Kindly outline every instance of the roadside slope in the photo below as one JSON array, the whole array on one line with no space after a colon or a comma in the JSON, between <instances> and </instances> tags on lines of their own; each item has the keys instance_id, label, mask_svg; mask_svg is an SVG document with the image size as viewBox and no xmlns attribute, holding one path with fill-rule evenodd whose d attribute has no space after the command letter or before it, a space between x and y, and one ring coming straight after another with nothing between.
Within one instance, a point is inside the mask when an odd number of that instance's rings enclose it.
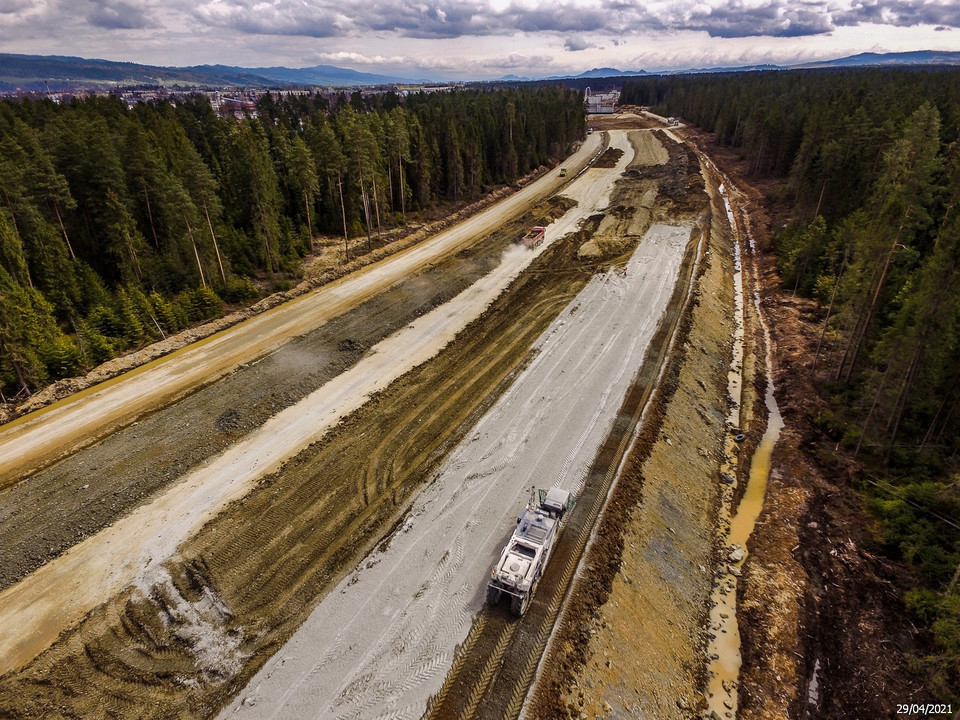
<instances>
[{"instance_id":1,"label":"roadside slope","mask_svg":"<svg viewBox=\"0 0 960 720\"><path fill-rule=\"evenodd\" d=\"M142 416L226 375L238 366L264 356L283 343L314 328L384 290L415 271L465 247L559 187L562 181L552 172L491 207L424 242L305 295L140 368L0 427L0 488L6 487L24 476L128 424ZM574 168L584 166L600 145L600 138L591 136L567 162Z\"/></svg>"},{"instance_id":2,"label":"roadside slope","mask_svg":"<svg viewBox=\"0 0 960 720\"><path fill-rule=\"evenodd\" d=\"M699 274L694 284L692 308L683 321L681 336L635 443L596 529L581 575L575 583L523 714L525 718L653 717L665 720L691 718L700 705L705 673L706 613L713 582L717 516L727 410L727 371L730 363L733 325L733 258L730 228L712 178L690 154L690 174L703 172L712 201Z\"/></svg>"}]
</instances>

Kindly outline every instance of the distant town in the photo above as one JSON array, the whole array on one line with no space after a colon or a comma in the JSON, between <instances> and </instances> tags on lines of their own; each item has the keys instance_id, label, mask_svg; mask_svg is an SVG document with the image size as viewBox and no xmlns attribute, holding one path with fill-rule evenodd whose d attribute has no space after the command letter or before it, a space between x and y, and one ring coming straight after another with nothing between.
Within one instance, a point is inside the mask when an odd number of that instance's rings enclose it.
<instances>
[{"instance_id":1,"label":"distant town","mask_svg":"<svg viewBox=\"0 0 960 720\"><path fill-rule=\"evenodd\" d=\"M401 97L416 93L427 93L449 91L467 84L445 84L439 85L385 85L354 87L274 88L256 88L242 87L211 90L205 87L178 86L171 88L160 87L142 88L100 88L80 87L70 90L44 91L0 90L0 99L29 100L50 100L58 104L69 102L74 98L97 97L117 97L132 107L138 103L163 102L175 103L199 95L207 96L215 112L222 117L257 117L257 101L266 94L271 94L275 97L302 96L321 96L332 103L342 96L348 97L359 92L362 96L376 95L392 92Z\"/></svg>"},{"instance_id":2,"label":"distant town","mask_svg":"<svg viewBox=\"0 0 960 720\"><path fill-rule=\"evenodd\" d=\"M435 85L383 85L350 87L278 88L246 88L242 87L211 90L205 87L178 86L173 87L127 88L122 87L104 88L79 87L72 90L44 91L0 90L0 99L33 100L50 100L58 104L67 102L76 97L117 97L131 107L138 103L165 102L175 103L200 94L207 97L215 113L221 117L257 118L257 101L268 93L278 98L292 96L320 96L332 103L342 96L350 96L358 92L363 96L377 95L392 92L401 97L417 93L445 92L477 83L446 83ZM584 98L589 114L609 114L614 112L619 99L619 91L596 92L587 87L584 93Z\"/></svg>"}]
</instances>

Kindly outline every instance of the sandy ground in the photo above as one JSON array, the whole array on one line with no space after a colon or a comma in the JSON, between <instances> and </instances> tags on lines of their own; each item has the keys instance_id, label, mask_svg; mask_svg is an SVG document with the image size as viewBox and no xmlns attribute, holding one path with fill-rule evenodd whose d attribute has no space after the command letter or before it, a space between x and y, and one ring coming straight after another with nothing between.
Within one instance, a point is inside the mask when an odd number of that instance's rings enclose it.
<instances>
[{"instance_id":1,"label":"sandy ground","mask_svg":"<svg viewBox=\"0 0 960 720\"><path fill-rule=\"evenodd\" d=\"M87 612L130 583L149 585L175 550L228 503L245 495L259 477L277 470L284 460L294 455L399 376L433 356L482 311L536 255L519 247L505 254L502 265L448 303L375 346L366 358L297 404L280 413L247 438L192 473L166 493L46 565L0 595L0 644L9 649L3 656L0 673L23 665ZM61 588L70 587L70 592L63 596Z\"/></svg>"},{"instance_id":2,"label":"sandy ground","mask_svg":"<svg viewBox=\"0 0 960 720\"><path fill-rule=\"evenodd\" d=\"M454 252L493 229L535 201L558 189L563 182L556 173L548 174L492 207L408 250L389 257L357 273L280 306L203 341L3 426L0 430L0 489L42 466L98 439L203 385L209 384L246 362L264 356L279 345L327 321L390 286L411 273ZM584 166L600 145L600 135L591 135L566 165L575 170Z\"/></svg>"},{"instance_id":3,"label":"sandy ground","mask_svg":"<svg viewBox=\"0 0 960 720\"><path fill-rule=\"evenodd\" d=\"M438 690L455 651L484 600L486 576L532 486L578 488L637 368L673 288L690 232L689 227L652 227L627 265L625 278L614 272L596 277L537 343L538 357L457 449L428 488L419 496L402 528L386 548L370 557L319 606L296 634L259 673L222 716L270 718L420 716L430 696Z\"/></svg>"}]
</instances>

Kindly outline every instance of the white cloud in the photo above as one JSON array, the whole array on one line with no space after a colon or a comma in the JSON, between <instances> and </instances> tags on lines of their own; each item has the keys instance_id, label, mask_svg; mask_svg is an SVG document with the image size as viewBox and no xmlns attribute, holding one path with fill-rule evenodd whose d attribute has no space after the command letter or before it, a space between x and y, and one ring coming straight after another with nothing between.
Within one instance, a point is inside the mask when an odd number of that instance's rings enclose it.
<instances>
[{"instance_id":1,"label":"white cloud","mask_svg":"<svg viewBox=\"0 0 960 720\"><path fill-rule=\"evenodd\" d=\"M960 3L935 0L701 0L695 3L668 0L287 0L0 0L0 52L67 54L163 64L219 63L253 65L339 64L364 70L433 72L464 77L511 72L521 75L577 73L591 67L664 69L675 67L823 58L875 49L880 42L885 50L927 49L960 50L960 35L946 31L960 26Z\"/></svg>"}]
</instances>

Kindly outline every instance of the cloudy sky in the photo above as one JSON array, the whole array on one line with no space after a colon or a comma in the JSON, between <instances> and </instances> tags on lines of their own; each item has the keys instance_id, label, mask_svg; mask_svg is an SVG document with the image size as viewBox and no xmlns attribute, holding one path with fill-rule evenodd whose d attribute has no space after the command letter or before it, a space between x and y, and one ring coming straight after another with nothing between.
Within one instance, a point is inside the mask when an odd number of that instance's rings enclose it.
<instances>
[{"instance_id":1,"label":"cloudy sky","mask_svg":"<svg viewBox=\"0 0 960 720\"><path fill-rule=\"evenodd\" d=\"M416 77L487 79L509 74L529 76L576 73L596 67L656 70L767 62L781 63L831 58L868 51L885 52L928 49L960 51L960 0L496 0L0 0L0 52L68 55L174 66L218 63L251 67L275 65L298 67L323 64Z\"/></svg>"}]
</instances>

